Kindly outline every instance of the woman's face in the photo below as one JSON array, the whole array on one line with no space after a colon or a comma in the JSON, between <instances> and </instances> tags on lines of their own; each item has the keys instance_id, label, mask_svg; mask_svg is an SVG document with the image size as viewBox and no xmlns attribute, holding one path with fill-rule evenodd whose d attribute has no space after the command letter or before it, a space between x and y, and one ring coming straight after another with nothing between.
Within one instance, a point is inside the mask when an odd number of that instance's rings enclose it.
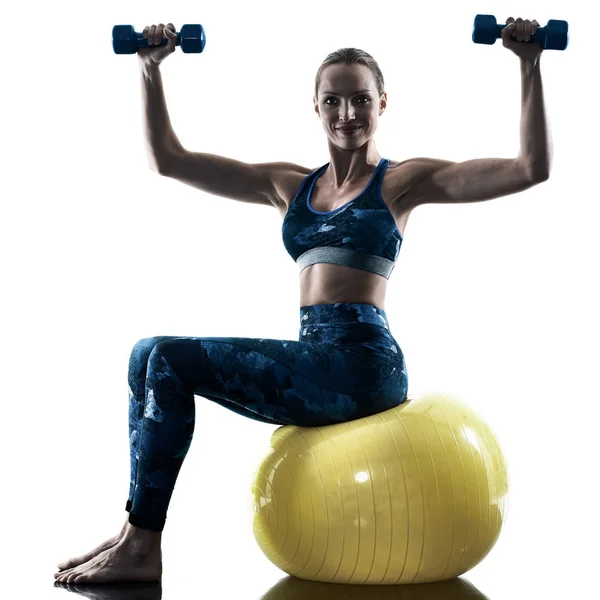
<instances>
[{"instance_id":1,"label":"woman's face","mask_svg":"<svg viewBox=\"0 0 600 600\"><path fill-rule=\"evenodd\" d=\"M387 97L386 93L380 98L370 69L364 65L357 64L351 65L338 64L328 66L323 70L318 91L318 98L314 98L315 111L320 117L328 137L338 144L357 146L364 144L376 131L378 119L385 109ZM360 128L350 135L342 133L339 128L343 126L356 126Z\"/></svg>"}]
</instances>

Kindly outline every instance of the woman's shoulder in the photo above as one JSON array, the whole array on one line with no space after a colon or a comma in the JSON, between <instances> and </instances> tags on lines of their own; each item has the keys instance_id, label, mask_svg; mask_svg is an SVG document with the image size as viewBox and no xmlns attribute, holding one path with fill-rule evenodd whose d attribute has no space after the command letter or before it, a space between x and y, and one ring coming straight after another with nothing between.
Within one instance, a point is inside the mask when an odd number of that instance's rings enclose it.
<instances>
[{"instance_id":1,"label":"woman's shoulder","mask_svg":"<svg viewBox=\"0 0 600 600\"><path fill-rule=\"evenodd\" d=\"M273 172L273 185L276 196L275 203L282 211L286 211L301 185L307 177L319 169L322 165L315 167L307 167L291 162L279 162L276 169Z\"/></svg>"}]
</instances>

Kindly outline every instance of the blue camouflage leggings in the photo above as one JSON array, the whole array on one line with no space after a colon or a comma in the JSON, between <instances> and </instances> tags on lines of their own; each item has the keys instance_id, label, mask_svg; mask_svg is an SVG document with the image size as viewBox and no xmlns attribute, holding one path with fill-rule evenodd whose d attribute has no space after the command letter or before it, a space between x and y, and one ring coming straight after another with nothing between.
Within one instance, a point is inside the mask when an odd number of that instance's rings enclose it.
<instances>
[{"instance_id":1,"label":"blue camouflage leggings","mask_svg":"<svg viewBox=\"0 0 600 600\"><path fill-rule=\"evenodd\" d=\"M209 399L241 415L264 423L312 427L350 421L381 412L403 403L407 397L408 380L403 353L391 333L385 312L375 305L360 303L335 303L300 307L299 341L240 337L188 337L158 336L140 340L134 347L130 357L128 379L129 391L130 490L126 507L131 525L155 531L162 531L177 477L192 440L195 420L195 394Z\"/></svg>"}]
</instances>

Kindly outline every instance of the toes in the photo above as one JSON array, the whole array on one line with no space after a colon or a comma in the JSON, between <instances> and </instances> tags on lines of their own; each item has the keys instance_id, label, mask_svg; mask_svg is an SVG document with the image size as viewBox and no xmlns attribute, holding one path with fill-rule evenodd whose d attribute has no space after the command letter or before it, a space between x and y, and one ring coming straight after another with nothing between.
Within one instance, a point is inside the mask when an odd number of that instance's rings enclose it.
<instances>
[{"instance_id":1,"label":"toes","mask_svg":"<svg viewBox=\"0 0 600 600\"><path fill-rule=\"evenodd\" d=\"M82 571L79 568L73 567L62 572L55 574L56 580L62 583L67 583L71 577L76 576Z\"/></svg>"},{"instance_id":2,"label":"toes","mask_svg":"<svg viewBox=\"0 0 600 600\"><path fill-rule=\"evenodd\" d=\"M70 571L84 563L79 562L75 562L71 560L59 564L58 566L58 570L59 568L58 574L63 574Z\"/></svg>"},{"instance_id":3,"label":"toes","mask_svg":"<svg viewBox=\"0 0 600 600\"><path fill-rule=\"evenodd\" d=\"M76 567L72 567L59 572L59 573L55 574L58 576L65 575L71 573L72 573L75 568Z\"/></svg>"},{"instance_id":4,"label":"toes","mask_svg":"<svg viewBox=\"0 0 600 600\"><path fill-rule=\"evenodd\" d=\"M81 571L75 571L65 578L65 583L69 584L73 584L75 581L80 579L85 574Z\"/></svg>"},{"instance_id":5,"label":"toes","mask_svg":"<svg viewBox=\"0 0 600 600\"><path fill-rule=\"evenodd\" d=\"M88 568L87 570L75 572L67 578L67 584L74 584L97 583L102 582L102 577L98 576L98 568Z\"/></svg>"},{"instance_id":6,"label":"toes","mask_svg":"<svg viewBox=\"0 0 600 600\"><path fill-rule=\"evenodd\" d=\"M68 568L54 574L54 576L58 581L63 583L67 582L70 576L79 574L84 571L90 568L94 563L94 559L90 559L89 561L76 564L75 566ZM68 564L67 562L62 564Z\"/></svg>"}]
</instances>

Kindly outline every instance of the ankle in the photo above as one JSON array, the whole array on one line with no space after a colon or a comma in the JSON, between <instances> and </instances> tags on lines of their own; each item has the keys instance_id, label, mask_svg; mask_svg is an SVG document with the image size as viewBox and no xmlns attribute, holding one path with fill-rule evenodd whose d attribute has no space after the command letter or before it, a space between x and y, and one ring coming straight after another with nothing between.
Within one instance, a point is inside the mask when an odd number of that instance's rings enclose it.
<instances>
[{"instance_id":1,"label":"ankle","mask_svg":"<svg viewBox=\"0 0 600 600\"><path fill-rule=\"evenodd\" d=\"M130 523L128 521L122 533L121 541L130 543L131 545L143 550L146 549L150 551L160 546L162 536L162 532L157 532L146 529L135 527Z\"/></svg>"}]
</instances>

